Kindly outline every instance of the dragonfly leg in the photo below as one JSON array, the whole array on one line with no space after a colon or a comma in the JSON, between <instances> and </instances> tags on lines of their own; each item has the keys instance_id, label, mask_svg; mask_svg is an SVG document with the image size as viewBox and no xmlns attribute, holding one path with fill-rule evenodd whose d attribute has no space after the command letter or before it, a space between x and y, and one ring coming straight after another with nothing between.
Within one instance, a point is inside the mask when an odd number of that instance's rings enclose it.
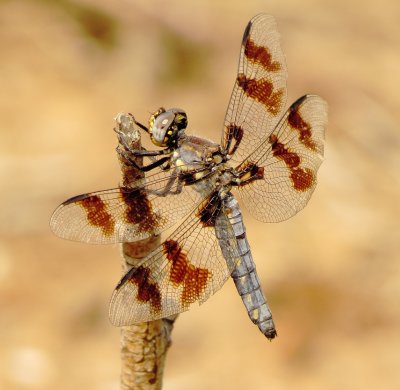
<instances>
[{"instance_id":1,"label":"dragonfly leg","mask_svg":"<svg viewBox=\"0 0 400 390\"><path fill-rule=\"evenodd\" d=\"M183 184L181 180L178 180L177 185L175 190L170 190L177 179L177 175L176 170L174 170L171 175L165 187L159 190L149 190L150 193L159 196L163 197L169 195L176 195L181 193L182 192Z\"/></svg>"}]
</instances>

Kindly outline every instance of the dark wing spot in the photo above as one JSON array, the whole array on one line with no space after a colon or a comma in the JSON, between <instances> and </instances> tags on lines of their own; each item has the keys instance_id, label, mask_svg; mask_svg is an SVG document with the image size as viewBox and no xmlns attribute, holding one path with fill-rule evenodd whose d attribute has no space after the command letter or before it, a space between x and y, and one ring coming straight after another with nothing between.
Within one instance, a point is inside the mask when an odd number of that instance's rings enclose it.
<instances>
[{"instance_id":1,"label":"dark wing spot","mask_svg":"<svg viewBox=\"0 0 400 390\"><path fill-rule=\"evenodd\" d=\"M293 182L294 186L295 189L299 191L305 191L311 187L315 182L315 177L313 173L310 169L306 168L307 169L299 168L294 168L296 169L292 169L291 178Z\"/></svg>"},{"instance_id":2,"label":"dark wing spot","mask_svg":"<svg viewBox=\"0 0 400 390\"><path fill-rule=\"evenodd\" d=\"M286 165L290 168L294 168L299 166L300 162L300 158L297 154L293 152L289 152L285 145L279 142L277 136L273 134L269 137L269 142L271 143L272 147L272 151L274 156L284 161Z\"/></svg>"},{"instance_id":3,"label":"dark wing spot","mask_svg":"<svg viewBox=\"0 0 400 390\"><path fill-rule=\"evenodd\" d=\"M245 46L245 54L248 60L252 62L260 65L264 67L268 71L274 72L280 70L281 70L281 64L276 61L272 61L272 56L267 47L261 46L256 45L252 39L248 39Z\"/></svg>"},{"instance_id":4,"label":"dark wing spot","mask_svg":"<svg viewBox=\"0 0 400 390\"><path fill-rule=\"evenodd\" d=\"M271 145L273 155L284 162L290 171L290 177L292 181L294 189L298 191L305 191L312 187L315 182L315 176L312 170L308 168L301 168L299 167L301 160L297 153L289 151L284 144L280 143L276 135L272 134L269 138L269 141Z\"/></svg>"},{"instance_id":5,"label":"dark wing spot","mask_svg":"<svg viewBox=\"0 0 400 390\"><path fill-rule=\"evenodd\" d=\"M107 206L100 197L96 195L83 197L82 198L78 197L72 198L78 204L85 210L87 219L90 224L101 229L105 236L111 236L114 232L115 222L111 214L107 210ZM71 204L72 200L67 201Z\"/></svg>"},{"instance_id":6,"label":"dark wing spot","mask_svg":"<svg viewBox=\"0 0 400 390\"><path fill-rule=\"evenodd\" d=\"M131 189L121 188L120 191L122 198L126 205L125 220L126 222L139 225L139 229L146 232L150 232L154 230L157 226L157 218L152 209L152 205L148 199L146 192L142 189Z\"/></svg>"},{"instance_id":7,"label":"dark wing spot","mask_svg":"<svg viewBox=\"0 0 400 390\"><path fill-rule=\"evenodd\" d=\"M187 271L188 263L186 256L183 252L177 241L172 240L168 240L163 243L163 251L168 260L172 263L170 274L170 278L171 282L178 285L182 283L185 279Z\"/></svg>"},{"instance_id":8,"label":"dark wing spot","mask_svg":"<svg viewBox=\"0 0 400 390\"><path fill-rule=\"evenodd\" d=\"M182 305L184 306L194 302L198 300L205 289L210 273L208 269L195 267L191 263L188 268L181 299L182 301Z\"/></svg>"},{"instance_id":9,"label":"dark wing spot","mask_svg":"<svg viewBox=\"0 0 400 390\"><path fill-rule=\"evenodd\" d=\"M275 116L279 113L282 105L283 88L273 92L273 86L272 82L264 78L257 80L248 78L242 73L237 76L237 82L239 87L241 87L246 95L256 100L265 106L268 112Z\"/></svg>"},{"instance_id":10,"label":"dark wing spot","mask_svg":"<svg viewBox=\"0 0 400 390\"><path fill-rule=\"evenodd\" d=\"M200 298L200 296L205 289L210 275L210 271L204 268L196 267L188 261L187 254L182 249L177 241L173 240L168 240L163 243L163 252L167 259L171 262L170 280L175 286L183 285L183 289L181 295L181 303L183 307L186 307Z\"/></svg>"},{"instance_id":11,"label":"dark wing spot","mask_svg":"<svg viewBox=\"0 0 400 390\"><path fill-rule=\"evenodd\" d=\"M161 295L160 290L157 284L150 281L150 269L143 266L139 266L138 268L133 268L122 278L120 282L116 288L118 290L124 283L129 282L136 285L138 290L136 298L141 302L150 304L152 311L157 313L161 311Z\"/></svg>"},{"instance_id":12,"label":"dark wing spot","mask_svg":"<svg viewBox=\"0 0 400 390\"><path fill-rule=\"evenodd\" d=\"M299 112L300 103L304 97L302 97L291 106L289 110L290 111L287 119L290 126L295 130L299 131L299 139L301 143L309 149L316 150L317 146L315 142L312 138L311 126L301 116Z\"/></svg>"},{"instance_id":13,"label":"dark wing spot","mask_svg":"<svg viewBox=\"0 0 400 390\"><path fill-rule=\"evenodd\" d=\"M214 227L217 218L221 212L222 208L222 201L217 190L208 197L203 201L196 213L196 215L200 220L200 221L204 227Z\"/></svg>"},{"instance_id":14,"label":"dark wing spot","mask_svg":"<svg viewBox=\"0 0 400 390\"><path fill-rule=\"evenodd\" d=\"M239 146L244 134L244 131L242 127L231 123L225 130L225 138L226 150L229 155L233 155L236 151ZM235 140L235 144L231 147L232 141L233 140Z\"/></svg>"},{"instance_id":15,"label":"dark wing spot","mask_svg":"<svg viewBox=\"0 0 400 390\"><path fill-rule=\"evenodd\" d=\"M239 186L243 186L248 184L256 180L260 180L264 178L264 167L260 167L255 163L251 161L247 161L246 163L238 167L237 171L236 171L239 176L240 182Z\"/></svg>"}]
</instances>

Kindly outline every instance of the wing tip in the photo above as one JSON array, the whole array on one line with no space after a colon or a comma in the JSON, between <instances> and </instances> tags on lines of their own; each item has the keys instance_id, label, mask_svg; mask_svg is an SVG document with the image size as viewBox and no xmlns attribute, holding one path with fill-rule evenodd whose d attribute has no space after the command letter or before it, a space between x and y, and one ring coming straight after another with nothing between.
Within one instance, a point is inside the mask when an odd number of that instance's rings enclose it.
<instances>
[{"instance_id":1,"label":"wing tip","mask_svg":"<svg viewBox=\"0 0 400 390\"><path fill-rule=\"evenodd\" d=\"M74 196L64 201L61 205L61 206L65 206L69 204L74 203L78 201L80 201L88 197L91 193L84 193L86 194L82 194Z\"/></svg>"},{"instance_id":2,"label":"wing tip","mask_svg":"<svg viewBox=\"0 0 400 390\"><path fill-rule=\"evenodd\" d=\"M247 41L250 34L250 33L254 18L253 17L248 23L243 34L242 43L243 46L245 46Z\"/></svg>"},{"instance_id":3,"label":"wing tip","mask_svg":"<svg viewBox=\"0 0 400 390\"><path fill-rule=\"evenodd\" d=\"M248 23L244 31L244 32L242 40L242 44L244 47L249 37L251 31L254 24L260 22L263 18L263 22L269 22L276 26L276 22L275 18L271 15L264 13L260 13L251 18L251 19Z\"/></svg>"}]
</instances>

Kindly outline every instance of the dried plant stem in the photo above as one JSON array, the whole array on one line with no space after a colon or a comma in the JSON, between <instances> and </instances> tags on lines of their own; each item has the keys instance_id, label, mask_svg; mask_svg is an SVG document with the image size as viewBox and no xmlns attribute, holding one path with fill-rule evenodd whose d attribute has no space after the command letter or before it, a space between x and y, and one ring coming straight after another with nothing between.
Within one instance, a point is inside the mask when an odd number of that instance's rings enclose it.
<instances>
[{"instance_id":1,"label":"dried plant stem","mask_svg":"<svg viewBox=\"0 0 400 390\"><path fill-rule=\"evenodd\" d=\"M175 318L163 319L122 327L121 332L121 389L161 389L166 355L170 342L170 338ZM122 137L130 149L141 149L140 134L130 115L126 114L118 114L116 130L120 141L117 150L121 168L124 187L130 187L138 180L145 180L143 172L137 169L126 159L121 151L125 148L121 142ZM155 235L139 242L122 244L122 266L124 274L132 267L137 265L145 256L158 246L160 242L160 237ZM141 158L131 157L140 165L142 164Z\"/></svg>"},{"instance_id":2,"label":"dried plant stem","mask_svg":"<svg viewBox=\"0 0 400 390\"><path fill-rule=\"evenodd\" d=\"M162 319L154 321L142 323L121 328L121 389L161 389L164 368L167 350L170 344L170 336L173 326L173 320ZM127 256L131 249L127 247L133 244L123 244L123 268L127 269L126 265L139 260Z\"/></svg>"}]
</instances>

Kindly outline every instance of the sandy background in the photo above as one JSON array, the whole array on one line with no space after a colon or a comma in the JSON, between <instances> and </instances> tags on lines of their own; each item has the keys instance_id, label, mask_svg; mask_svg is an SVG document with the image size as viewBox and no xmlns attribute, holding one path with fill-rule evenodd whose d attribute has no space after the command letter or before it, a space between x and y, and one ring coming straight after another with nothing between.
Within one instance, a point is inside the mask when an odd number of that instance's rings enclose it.
<instances>
[{"instance_id":1,"label":"sandy background","mask_svg":"<svg viewBox=\"0 0 400 390\"><path fill-rule=\"evenodd\" d=\"M330 114L325 160L320 171L319 184L306 210L285 223L264 225L245 214L249 238L280 336L270 344L251 323L231 282L205 304L181 316L176 324L164 378L165 389L400 389L400 227L400 134L400 4L397 0L363 1L192 1L25 1L1 1L0 6L0 201L0 389L118 389L119 370L119 330L108 325L108 299L121 273L118 246L94 246L64 241L52 235L47 224L52 211L63 200L76 194L117 186L119 178L113 117L120 111L129 111L145 122L149 112L163 105L183 107L188 113L191 132L218 140L224 115L235 77L240 41L248 19L262 11L276 16L289 71L289 103L306 92L318 93L329 102Z\"/></svg>"}]
</instances>

